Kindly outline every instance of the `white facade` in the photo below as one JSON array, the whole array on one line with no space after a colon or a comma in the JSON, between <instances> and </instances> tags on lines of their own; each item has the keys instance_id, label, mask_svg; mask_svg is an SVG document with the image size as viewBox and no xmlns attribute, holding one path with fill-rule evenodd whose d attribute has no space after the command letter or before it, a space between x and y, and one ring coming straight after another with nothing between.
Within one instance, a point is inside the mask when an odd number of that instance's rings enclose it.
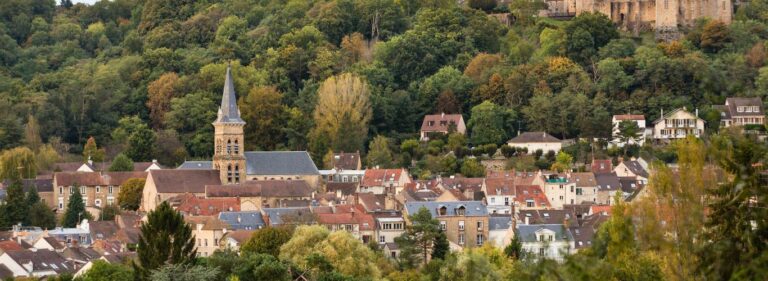
<instances>
[{"instance_id":1,"label":"white facade","mask_svg":"<svg viewBox=\"0 0 768 281\"><path fill-rule=\"evenodd\" d=\"M377 218L376 220L378 225L376 232L376 241L380 244L390 243L394 243L394 239L398 237L404 233L405 229L405 222L403 218L399 217L395 217L391 218L387 217L388 218Z\"/></svg>"},{"instance_id":2,"label":"white facade","mask_svg":"<svg viewBox=\"0 0 768 281\"><path fill-rule=\"evenodd\" d=\"M576 184L565 179L555 179L551 180L546 180L544 186L544 192L550 204L550 207L556 209L561 209L564 204L573 204L578 203L576 193Z\"/></svg>"},{"instance_id":3,"label":"white facade","mask_svg":"<svg viewBox=\"0 0 768 281\"><path fill-rule=\"evenodd\" d=\"M697 138L702 136L704 132L704 119L698 118L697 114L690 113L683 108L673 111L666 115L662 114L662 117L653 123L653 139L661 141L667 140L682 139L690 135L697 137Z\"/></svg>"},{"instance_id":4,"label":"white facade","mask_svg":"<svg viewBox=\"0 0 768 281\"><path fill-rule=\"evenodd\" d=\"M527 254L532 255L538 258L546 258L558 261L563 261L564 257L569 254L575 252L575 244L573 239L561 239L556 232L550 229L542 227L534 232L535 236L535 240L523 240L521 244L523 249Z\"/></svg>"},{"instance_id":5,"label":"white facade","mask_svg":"<svg viewBox=\"0 0 768 281\"><path fill-rule=\"evenodd\" d=\"M519 143L515 143L509 142L508 145L514 147L523 148L527 149L528 154L534 154L537 150L541 150L546 155L549 151L553 151L554 153L558 153L562 148L562 142L535 142Z\"/></svg>"},{"instance_id":6,"label":"white facade","mask_svg":"<svg viewBox=\"0 0 768 281\"><path fill-rule=\"evenodd\" d=\"M512 210L512 206L515 201L514 195L504 194L500 194L498 195L491 195L487 196L487 209L489 214L511 214Z\"/></svg>"},{"instance_id":7,"label":"white facade","mask_svg":"<svg viewBox=\"0 0 768 281\"><path fill-rule=\"evenodd\" d=\"M612 121L612 144L619 147L623 147L625 143L619 139L619 124L623 121L630 121L634 122L638 125L639 131L639 135L636 139L632 140L628 140L626 144L632 145L633 144L641 145L641 146L645 143L646 135L646 121L643 115L614 115Z\"/></svg>"}]
</instances>

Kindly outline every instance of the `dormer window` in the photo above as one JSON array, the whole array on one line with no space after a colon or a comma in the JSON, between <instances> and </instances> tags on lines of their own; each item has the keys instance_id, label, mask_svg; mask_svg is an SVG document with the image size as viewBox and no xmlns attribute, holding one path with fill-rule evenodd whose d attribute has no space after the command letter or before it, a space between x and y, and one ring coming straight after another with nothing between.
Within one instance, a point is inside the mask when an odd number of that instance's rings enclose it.
<instances>
[{"instance_id":1,"label":"dormer window","mask_svg":"<svg viewBox=\"0 0 768 281\"><path fill-rule=\"evenodd\" d=\"M445 216L447 212L447 208L445 206L441 206L438 210L438 215L443 216Z\"/></svg>"},{"instance_id":2,"label":"dormer window","mask_svg":"<svg viewBox=\"0 0 768 281\"><path fill-rule=\"evenodd\" d=\"M737 108L737 112L744 112L744 107L740 106L738 107Z\"/></svg>"},{"instance_id":3,"label":"dormer window","mask_svg":"<svg viewBox=\"0 0 768 281\"><path fill-rule=\"evenodd\" d=\"M433 125L434 127L434 121L428 121L428 126L432 127Z\"/></svg>"},{"instance_id":4,"label":"dormer window","mask_svg":"<svg viewBox=\"0 0 768 281\"><path fill-rule=\"evenodd\" d=\"M464 206L461 206L459 207L455 210L456 214L456 215L463 216L465 215L466 209Z\"/></svg>"},{"instance_id":5,"label":"dormer window","mask_svg":"<svg viewBox=\"0 0 768 281\"><path fill-rule=\"evenodd\" d=\"M440 125L442 126L446 126L447 125L447 121L440 121Z\"/></svg>"}]
</instances>

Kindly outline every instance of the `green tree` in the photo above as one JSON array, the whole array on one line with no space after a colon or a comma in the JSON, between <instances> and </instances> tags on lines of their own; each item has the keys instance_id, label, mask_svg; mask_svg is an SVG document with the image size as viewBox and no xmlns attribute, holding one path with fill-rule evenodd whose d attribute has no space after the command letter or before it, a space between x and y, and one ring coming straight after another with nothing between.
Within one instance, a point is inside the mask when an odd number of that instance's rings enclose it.
<instances>
[{"instance_id":1,"label":"green tree","mask_svg":"<svg viewBox=\"0 0 768 281\"><path fill-rule=\"evenodd\" d=\"M156 135L149 127L143 124L137 128L131 135L128 140L128 146L125 153L128 157L137 161L151 161L154 156Z\"/></svg>"},{"instance_id":2,"label":"green tree","mask_svg":"<svg viewBox=\"0 0 768 281\"><path fill-rule=\"evenodd\" d=\"M37 173L37 167L35 161L35 155L29 148L23 147L19 147L3 151L0 155L0 178L12 180L34 178Z\"/></svg>"},{"instance_id":3,"label":"green tree","mask_svg":"<svg viewBox=\"0 0 768 281\"><path fill-rule=\"evenodd\" d=\"M119 264L112 264L102 260L95 260L90 269L83 274L78 280L87 281L99 281L122 280L129 280L133 278L133 272L131 268L125 265Z\"/></svg>"},{"instance_id":4,"label":"green tree","mask_svg":"<svg viewBox=\"0 0 768 281\"><path fill-rule=\"evenodd\" d=\"M134 169L134 163L129 157L122 153L119 153L113 160L109 168L109 171L113 172L128 171L133 171Z\"/></svg>"},{"instance_id":5,"label":"green tree","mask_svg":"<svg viewBox=\"0 0 768 281\"><path fill-rule=\"evenodd\" d=\"M355 75L347 73L328 78L323 82L318 91L318 102L314 112L315 127L310 135L312 139L317 140L322 135L330 137L329 142L330 148L335 151L356 151L362 149L368 130L368 123L371 118L371 108L369 100L370 92L368 84L361 78ZM317 151L322 157L327 151Z\"/></svg>"},{"instance_id":6,"label":"green tree","mask_svg":"<svg viewBox=\"0 0 768 281\"><path fill-rule=\"evenodd\" d=\"M559 151L556 157L556 162L552 165L551 169L555 171L562 172L568 171L570 169L573 162L573 156L564 151Z\"/></svg>"},{"instance_id":7,"label":"green tree","mask_svg":"<svg viewBox=\"0 0 768 281\"><path fill-rule=\"evenodd\" d=\"M349 232L343 231L339 231L329 232L326 227L318 226L299 226L294 232L292 238L280 248L280 260L287 261L295 264L302 268L311 268L313 264L308 261L307 257L318 255L322 257L326 260L328 265L335 269L338 273L359 278L379 278L382 273L375 262L377 258L375 254L364 244L360 240L353 237Z\"/></svg>"},{"instance_id":8,"label":"green tree","mask_svg":"<svg viewBox=\"0 0 768 281\"><path fill-rule=\"evenodd\" d=\"M216 274L208 279L195 279L194 276L208 276L209 269L202 270L186 267L194 262L196 254L194 239L191 228L185 221L180 213L172 209L168 202L163 202L154 210L147 215L147 221L141 225L141 234L139 238L137 251L138 257L138 263L133 262L133 267L136 274L136 278L140 280L161 280L162 276L167 276L172 279L163 280L212 280ZM190 275L190 279L174 279L170 276L182 273L178 271L185 271L189 272L202 271L197 274ZM160 267L168 267L163 269Z\"/></svg>"},{"instance_id":9,"label":"green tree","mask_svg":"<svg viewBox=\"0 0 768 281\"><path fill-rule=\"evenodd\" d=\"M106 153L103 148L98 148L96 142L95 138L91 136L88 139L83 149L83 161L91 160L95 162L100 162L104 161L104 158Z\"/></svg>"},{"instance_id":10,"label":"green tree","mask_svg":"<svg viewBox=\"0 0 768 281\"><path fill-rule=\"evenodd\" d=\"M79 224L83 219L87 219L91 220L92 216L86 211L82 196L77 184L73 184L74 188L76 189L69 198L66 210L62 219L62 227L72 228Z\"/></svg>"},{"instance_id":11,"label":"green tree","mask_svg":"<svg viewBox=\"0 0 768 281\"><path fill-rule=\"evenodd\" d=\"M233 269L236 276L238 276L240 280L266 280L287 281L292 280L288 266L276 258L275 256L267 254L260 254L246 253Z\"/></svg>"},{"instance_id":12,"label":"green tree","mask_svg":"<svg viewBox=\"0 0 768 281\"><path fill-rule=\"evenodd\" d=\"M429 210L422 206L416 213L409 216L411 223L406 227L406 231L400 236L395 239L395 243L397 243L401 250L400 258L400 262L407 267L415 267L421 264L426 265L429 256L435 246L435 244L442 232L439 227L439 221L433 218ZM440 251L444 250L441 245Z\"/></svg>"},{"instance_id":13,"label":"green tree","mask_svg":"<svg viewBox=\"0 0 768 281\"><path fill-rule=\"evenodd\" d=\"M477 158L468 158L464 160L464 161L461 167L461 172L463 176L468 177L484 177L486 172L484 166L479 162Z\"/></svg>"},{"instance_id":14,"label":"green tree","mask_svg":"<svg viewBox=\"0 0 768 281\"><path fill-rule=\"evenodd\" d=\"M36 151L42 146L42 140L40 134L40 126L37 120L34 116L29 116L26 124L24 130L24 141L25 145L31 149L31 150Z\"/></svg>"},{"instance_id":15,"label":"green tree","mask_svg":"<svg viewBox=\"0 0 768 281\"><path fill-rule=\"evenodd\" d=\"M285 112L282 103L283 94L278 91L276 87L257 87L250 90L248 95L241 97L238 103L243 119L246 123L245 129L246 149L256 149L273 150L282 140L282 130L285 126Z\"/></svg>"},{"instance_id":16,"label":"green tree","mask_svg":"<svg viewBox=\"0 0 768 281\"><path fill-rule=\"evenodd\" d=\"M40 200L32 205L28 205L29 209L27 216L28 225L32 226L36 226L45 229L54 229L56 226L56 216L52 209L45 203Z\"/></svg>"},{"instance_id":17,"label":"green tree","mask_svg":"<svg viewBox=\"0 0 768 281\"><path fill-rule=\"evenodd\" d=\"M100 212L99 220L104 221L113 221L117 215L120 215L121 211L119 206L114 204L108 204L101 209L101 214Z\"/></svg>"},{"instance_id":18,"label":"green tree","mask_svg":"<svg viewBox=\"0 0 768 281\"><path fill-rule=\"evenodd\" d=\"M246 242L242 246L239 250L243 253L264 254L271 255L275 257L280 257L280 247L291 239L292 232L289 228L283 227L268 227L262 229L256 230Z\"/></svg>"},{"instance_id":19,"label":"green tree","mask_svg":"<svg viewBox=\"0 0 768 281\"><path fill-rule=\"evenodd\" d=\"M20 181L15 180L8 187L6 191L6 196L5 203L2 207L2 222L4 222L6 227L27 221L29 204L28 206L27 204L24 192Z\"/></svg>"},{"instance_id":20,"label":"green tree","mask_svg":"<svg viewBox=\"0 0 768 281\"><path fill-rule=\"evenodd\" d=\"M41 202L41 199L38 192L36 187L32 186L27 193L25 198L26 204L27 206L31 206L39 202Z\"/></svg>"},{"instance_id":21,"label":"green tree","mask_svg":"<svg viewBox=\"0 0 768 281\"><path fill-rule=\"evenodd\" d=\"M637 144L639 139L644 132L638 126L637 122L630 120L623 120L618 125L618 137L621 142L624 143L624 155L628 154L627 153L627 147L631 144Z\"/></svg>"},{"instance_id":22,"label":"green tree","mask_svg":"<svg viewBox=\"0 0 768 281\"><path fill-rule=\"evenodd\" d=\"M489 257L477 251L467 250L449 258L440 270L440 280L462 280L466 281L477 280L500 280L501 278L500 274L495 270L489 259Z\"/></svg>"},{"instance_id":23,"label":"green tree","mask_svg":"<svg viewBox=\"0 0 768 281\"><path fill-rule=\"evenodd\" d=\"M134 211L138 209L140 205L146 180L141 178L131 178L124 182L120 189L118 193L118 203L121 208Z\"/></svg>"},{"instance_id":24,"label":"green tree","mask_svg":"<svg viewBox=\"0 0 768 281\"><path fill-rule=\"evenodd\" d=\"M612 40L619 38L619 33L611 20L604 14L597 12L588 12L580 14L572 19L565 27L566 41L566 52L569 58L578 63L585 65L591 61L593 57L597 55L598 50Z\"/></svg>"},{"instance_id":25,"label":"green tree","mask_svg":"<svg viewBox=\"0 0 768 281\"><path fill-rule=\"evenodd\" d=\"M445 259L450 251L450 245L445 232L441 230L434 241L431 256L432 259Z\"/></svg>"},{"instance_id":26,"label":"green tree","mask_svg":"<svg viewBox=\"0 0 768 281\"><path fill-rule=\"evenodd\" d=\"M497 144L503 142L507 136L505 129L510 121L512 113L489 101L486 101L472 108L471 115L468 125L471 131L470 140L474 145L489 144Z\"/></svg>"},{"instance_id":27,"label":"green tree","mask_svg":"<svg viewBox=\"0 0 768 281\"><path fill-rule=\"evenodd\" d=\"M172 264L161 264L162 266L156 270L152 270L148 280L159 281L216 281L220 271L216 268L212 268L198 265L171 263ZM139 270L133 269L137 271Z\"/></svg>"},{"instance_id":28,"label":"green tree","mask_svg":"<svg viewBox=\"0 0 768 281\"><path fill-rule=\"evenodd\" d=\"M369 145L369 149L367 157L368 167L374 167L389 168L393 166L394 159L391 151L389 145L389 139L383 136L379 135L372 140Z\"/></svg>"}]
</instances>

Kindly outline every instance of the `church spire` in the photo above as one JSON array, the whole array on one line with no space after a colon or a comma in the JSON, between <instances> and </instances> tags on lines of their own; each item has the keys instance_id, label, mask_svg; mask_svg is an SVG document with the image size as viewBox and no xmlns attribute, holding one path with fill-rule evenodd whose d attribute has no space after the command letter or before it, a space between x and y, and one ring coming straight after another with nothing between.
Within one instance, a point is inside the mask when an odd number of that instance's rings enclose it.
<instances>
[{"instance_id":1,"label":"church spire","mask_svg":"<svg viewBox=\"0 0 768 281\"><path fill-rule=\"evenodd\" d=\"M240 116L240 113L238 108L237 103L234 85L231 75L231 67L229 64L227 68L221 103L216 121L216 123L244 123Z\"/></svg>"}]
</instances>

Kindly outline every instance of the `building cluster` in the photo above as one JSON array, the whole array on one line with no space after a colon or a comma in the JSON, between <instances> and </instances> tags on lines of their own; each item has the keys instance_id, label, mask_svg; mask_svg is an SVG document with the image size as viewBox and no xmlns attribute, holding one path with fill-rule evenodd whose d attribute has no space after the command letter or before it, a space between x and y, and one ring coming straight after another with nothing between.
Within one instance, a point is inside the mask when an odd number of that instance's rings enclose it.
<instances>
[{"instance_id":1,"label":"building cluster","mask_svg":"<svg viewBox=\"0 0 768 281\"><path fill-rule=\"evenodd\" d=\"M615 200L631 201L642 195L649 176L648 163L642 159L612 161L595 159L585 172L523 171L490 170L484 178L445 177L418 181L405 169L363 168L359 152L333 154L331 170L319 170L306 151L243 151L243 122L237 107L232 79L228 68L220 110L214 123L214 155L211 161L188 161L175 168L165 168L153 162L135 164L133 172L106 172L106 164L59 163L53 173L22 181L25 191L35 187L44 202L59 214L65 212L71 196L77 192L81 195L87 210L95 215L96 221L83 220L74 228L41 229L36 227L17 226L0 234L0 278L28 276L39 277L64 273L82 274L96 260L119 262L134 258L140 225L148 213L165 201L181 213L192 228L197 252L201 256L209 256L219 249L237 249L250 238L253 232L266 227L315 224L324 226L333 231L346 231L364 243L375 243L390 257L397 259L401 251L395 241L413 223L410 216L424 209L437 219L453 250L490 245L504 249L516 237L525 251L536 256L557 259L591 245L598 227L607 219ZM694 113L679 109L664 114L648 128L642 115L614 115L614 125L627 120L636 122L642 133L634 142L641 144L647 139L665 140L703 133L703 121ZM112 221L98 220L100 212L105 206L116 204L120 190L129 179L145 179L139 211L125 212ZM762 106L755 107L751 99L729 99L723 107L723 126L764 123ZM510 140L508 144L529 152L558 152L565 143L544 132L525 132ZM466 131L462 115L427 115L422 126L421 138L426 141L435 134Z\"/></svg>"}]
</instances>

